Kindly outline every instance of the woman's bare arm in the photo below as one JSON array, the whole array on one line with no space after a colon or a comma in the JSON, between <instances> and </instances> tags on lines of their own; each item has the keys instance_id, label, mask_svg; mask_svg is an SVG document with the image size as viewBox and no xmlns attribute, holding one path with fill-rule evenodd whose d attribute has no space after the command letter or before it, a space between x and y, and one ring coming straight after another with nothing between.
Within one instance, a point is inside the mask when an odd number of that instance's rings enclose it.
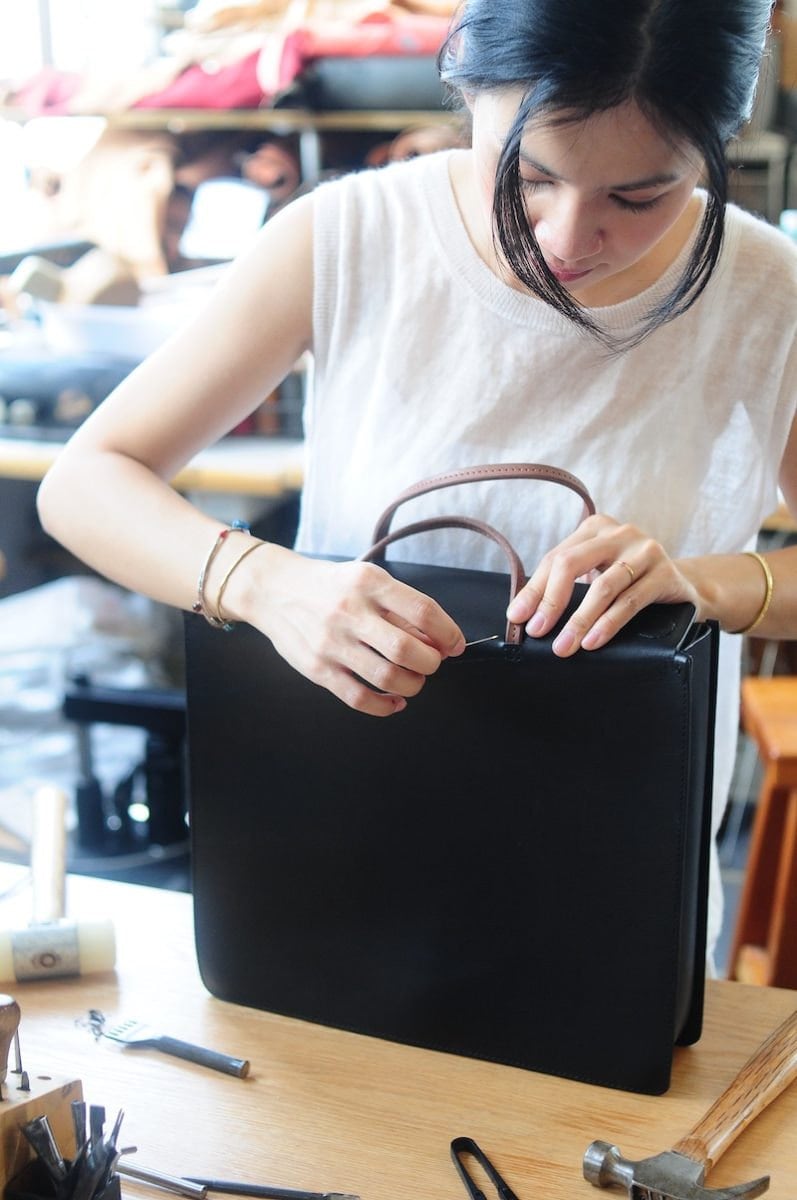
<instances>
[{"instance_id":1,"label":"woman's bare arm","mask_svg":"<svg viewBox=\"0 0 797 1200\"><path fill-rule=\"evenodd\" d=\"M73 436L41 485L38 510L45 529L101 573L122 585L186 610L196 601L198 576L222 526L172 490L168 481L201 448L215 441L252 411L282 380L312 340L312 196L290 205L267 224L253 250L235 264L204 313L135 370ZM380 716L400 711L447 654L460 652L465 642L456 624L432 601L370 564L320 564L278 546L264 544L235 571L224 594L224 616L248 621L272 639L282 655L300 671L358 710ZM247 540L241 533L226 537L207 574L206 589L210 602Z\"/></svg>"}]
</instances>

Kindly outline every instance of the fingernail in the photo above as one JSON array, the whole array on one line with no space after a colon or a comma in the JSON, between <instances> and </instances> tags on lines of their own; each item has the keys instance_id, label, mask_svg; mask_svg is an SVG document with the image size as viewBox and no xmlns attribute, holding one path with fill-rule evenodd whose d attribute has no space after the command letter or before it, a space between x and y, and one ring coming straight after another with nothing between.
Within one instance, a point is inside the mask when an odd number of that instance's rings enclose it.
<instances>
[{"instance_id":1,"label":"fingernail","mask_svg":"<svg viewBox=\"0 0 797 1200\"><path fill-rule=\"evenodd\" d=\"M524 612L526 607L524 602L519 597L515 597L510 603L507 609L506 615L508 620L517 622L523 620Z\"/></svg>"},{"instance_id":2,"label":"fingernail","mask_svg":"<svg viewBox=\"0 0 797 1200\"><path fill-rule=\"evenodd\" d=\"M576 637L572 630L565 628L557 637L552 644L552 648L555 653L562 655L569 653L574 648L576 641Z\"/></svg>"},{"instance_id":3,"label":"fingernail","mask_svg":"<svg viewBox=\"0 0 797 1200\"><path fill-rule=\"evenodd\" d=\"M583 637L581 644L583 649L590 650L599 646L601 642L602 636L600 631L594 628L593 628Z\"/></svg>"},{"instance_id":4,"label":"fingernail","mask_svg":"<svg viewBox=\"0 0 797 1200\"><path fill-rule=\"evenodd\" d=\"M401 697L397 697L394 701L394 713L402 712L407 706L407 702L405 698Z\"/></svg>"},{"instance_id":5,"label":"fingernail","mask_svg":"<svg viewBox=\"0 0 797 1200\"><path fill-rule=\"evenodd\" d=\"M466 642L464 637L461 636L450 651L451 655L458 655L464 652L466 646Z\"/></svg>"},{"instance_id":6,"label":"fingernail","mask_svg":"<svg viewBox=\"0 0 797 1200\"><path fill-rule=\"evenodd\" d=\"M528 635L533 636L540 634L545 626L545 619L542 613L536 612L526 626L526 631Z\"/></svg>"}]
</instances>

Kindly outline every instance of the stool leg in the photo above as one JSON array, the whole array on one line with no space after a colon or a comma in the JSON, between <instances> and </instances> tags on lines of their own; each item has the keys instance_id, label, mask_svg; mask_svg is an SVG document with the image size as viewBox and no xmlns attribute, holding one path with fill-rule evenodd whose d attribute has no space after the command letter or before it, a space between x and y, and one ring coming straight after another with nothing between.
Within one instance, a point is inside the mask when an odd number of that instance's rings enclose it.
<instances>
[{"instance_id":1,"label":"stool leg","mask_svg":"<svg viewBox=\"0 0 797 1200\"><path fill-rule=\"evenodd\" d=\"M780 863L776 881L768 947L771 966L771 986L797 988L797 789L788 793L787 809L781 846Z\"/></svg>"},{"instance_id":2,"label":"stool leg","mask_svg":"<svg viewBox=\"0 0 797 1200\"><path fill-rule=\"evenodd\" d=\"M765 774L754 818L750 849L731 951L729 978L742 979L744 952L749 947L758 947L764 954L769 943L770 924L775 895L775 886L780 858L780 849L785 825L787 792L774 786L774 767L769 767ZM745 977L747 982L769 982L760 977L760 962L755 969L756 979Z\"/></svg>"}]
</instances>

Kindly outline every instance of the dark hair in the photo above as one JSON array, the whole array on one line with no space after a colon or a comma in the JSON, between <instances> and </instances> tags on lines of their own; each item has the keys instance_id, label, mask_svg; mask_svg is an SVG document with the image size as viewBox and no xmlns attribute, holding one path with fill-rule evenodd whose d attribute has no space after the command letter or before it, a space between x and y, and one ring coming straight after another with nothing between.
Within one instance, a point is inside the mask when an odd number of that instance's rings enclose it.
<instances>
[{"instance_id":1,"label":"dark hair","mask_svg":"<svg viewBox=\"0 0 797 1200\"><path fill-rule=\"evenodd\" d=\"M675 289L648 313L643 329L621 345L633 344L692 305L708 283L721 250L728 188L727 144L749 116L769 22L770 0L466 0L439 55L441 79L463 94L522 87L524 95L498 161L493 212L494 235L507 264L525 287L613 347L619 343L605 334L549 271L527 219L519 178L518 154L524 127L531 118L578 120L632 101L665 136L685 140L696 148L705 163L707 204L689 260Z\"/></svg>"}]
</instances>

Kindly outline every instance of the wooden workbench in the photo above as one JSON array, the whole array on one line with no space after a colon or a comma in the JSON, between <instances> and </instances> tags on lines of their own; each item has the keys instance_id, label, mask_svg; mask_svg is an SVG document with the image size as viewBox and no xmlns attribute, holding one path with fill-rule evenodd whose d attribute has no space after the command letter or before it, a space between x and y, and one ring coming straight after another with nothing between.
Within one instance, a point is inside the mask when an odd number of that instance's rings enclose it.
<instances>
[{"instance_id":1,"label":"wooden workbench","mask_svg":"<svg viewBox=\"0 0 797 1200\"><path fill-rule=\"evenodd\" d=\"M267 497L280 496L289 491L301 489L303 474L303 442L298 439L290 439L240 436L225 439L199 453L174 479L174 485L181 491L208 491ZM0 437L0 478L39 482L62 448L64 443Z\"/></svg>"},{"instance_id":2,"label":"wooden workbench","mask_svg":"<svg viewBox=\"0 0 797 1200\"><path fill-rule=\"evenodd\" d=\"M664 1097L638 1096L507 1067L389 1043L225 1003L208 996L199 979L193 951L191 903L189 896L101 881L70 878L67 909L72 917L113 916L118 940L117 972L93 977L16 985L15 995L22 1008L21 1045L26 1070L81 1078L87 1101L105 1104L111 1119L119 1107L125 1110L122 1144L137 1144L140 1162L176 1174L219 1176L315 1190L350 1192L368 1200L466 1200L449 1157L449 1141L460 1134L474 1137L504 1174L520 1200L588 1200L596 1194L581 1176L581 1159L588 1142L598 1137L617 1143L630 1158L643 1157L669 1147L692 1126L767 1033L797 1006L797 993L721 981L709 984L704 1035L695 1047L676 1049L672 1088ZM741 1136L707 1180L716 1186L771 1173L771 1200L793 1200L797 1192L797 1085L793 1085ZM251 1077L239 1080L148 1050L130 1050L94 1037L81 1023L89 1008L101 1009L110 1020L133 1016L149 1020L161 1031L251 1060ZM0 907L7 922L29 914L30 899L24 892ZM252 955L258 955L258 930L241 928L236 934ZM138 1197L155 1195L149 1189L124 1182L124 1193ZM241 880L241 886L257 887L257 880Z\"/></svg>"}]
</instances>

